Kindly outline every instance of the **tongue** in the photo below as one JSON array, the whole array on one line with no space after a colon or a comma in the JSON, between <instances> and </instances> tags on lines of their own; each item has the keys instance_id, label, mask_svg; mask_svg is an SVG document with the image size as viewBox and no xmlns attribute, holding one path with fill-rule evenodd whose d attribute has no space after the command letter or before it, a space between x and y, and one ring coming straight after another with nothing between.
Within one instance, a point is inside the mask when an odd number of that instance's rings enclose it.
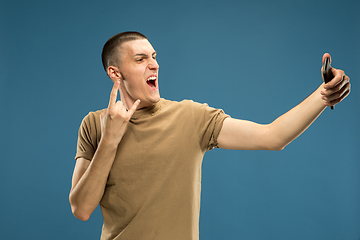
<instances>
[{"instance_id":1,"label":"tongue","mask_svg":"<svg viewBox=\"0 0 360 240\"><path fill-rule=\"evenodd\" d=\"M155 87L155 85L153 81L151 80L146 82L148 83L147 84L151 87Z\"/></svg>"}]
</instances>

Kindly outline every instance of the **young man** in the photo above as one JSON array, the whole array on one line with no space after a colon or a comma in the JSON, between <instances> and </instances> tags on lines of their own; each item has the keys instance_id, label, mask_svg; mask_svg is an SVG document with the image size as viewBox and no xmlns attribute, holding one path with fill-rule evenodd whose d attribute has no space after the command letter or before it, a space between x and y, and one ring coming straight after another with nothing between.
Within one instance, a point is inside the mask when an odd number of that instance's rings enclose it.
<instances>
[{"instance_id":1,"label":"young man","mask_svg":"<svg viewBox=\"0 0 360 240\"><path fill-rule=\"evenodd\" d=\"M158 74L159 66L156 60L156 52L145 36L136 32L126 32L112 36L104 46L102 56L104 68L110 78L114 83L108 107L102 110L89 113L84 119L80 127L75 166L70 194L70 201L73 213L77 218L86 221L100 202L104 221L101 239L124 239L191 240L199 238L199 219L202 158L205 152L215 147L230 149L265 150L281 150L304 131L319 115L328 106L333 106L344 99L350 92L349 79L342 70L332 69L334 77L329 83L323 84L313 93L301 103L271 123L266 125L242 120L233 119L220 110L191 101L174 102L160 98L159 91ZM118 90L121 98L120 102L116 100ZM331 56L324 53L323 62L326 57Z\"/></svg>"}]
</instances>

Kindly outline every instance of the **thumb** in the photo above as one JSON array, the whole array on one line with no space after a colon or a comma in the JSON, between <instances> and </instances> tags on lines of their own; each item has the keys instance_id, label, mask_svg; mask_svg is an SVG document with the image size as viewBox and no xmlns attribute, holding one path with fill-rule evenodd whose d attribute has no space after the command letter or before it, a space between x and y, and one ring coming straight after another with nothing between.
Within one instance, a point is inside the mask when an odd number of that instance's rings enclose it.
<instances>
[{"instance_id":1,"label":"thumb","mask_svg":"<svg viewBox=\"0 0 360 240\"><path fill-rule=\"evenodd\" d=\"M138 99L128 111L128 112L130 115L131 117L133 115L137 108L140 103L140 99Z\"/></svg>"},{"instance_id":2,"label":"thumb","mask_svg":"<svg viewBox=\"0 0 360 240\"><path fill-rule=\"evenodd\" d=\"M329 64L331 64L331 55L329 53L325 53L322 58L322 63L324 66L325 60L325 58L328 57L329 59Z\"/></svg>"}]
</instances>

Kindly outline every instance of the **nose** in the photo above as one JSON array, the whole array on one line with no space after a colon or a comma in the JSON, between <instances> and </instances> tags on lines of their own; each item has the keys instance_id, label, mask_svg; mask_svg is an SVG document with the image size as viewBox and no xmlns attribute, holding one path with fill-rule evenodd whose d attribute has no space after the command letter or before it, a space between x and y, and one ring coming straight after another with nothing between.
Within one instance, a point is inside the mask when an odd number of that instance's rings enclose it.
<instances>
[{"instance_id":1,"label":"nose","mask_svg":"<svg viewBox=\"0 0 360 240\"><path fill-rule=\"evenodd\" d=\"M157 59L151 59L151 60L148 66L150 68L148 69L155 70L159 69L159 65L156 60Z\"/></svg>"}]
</instances>

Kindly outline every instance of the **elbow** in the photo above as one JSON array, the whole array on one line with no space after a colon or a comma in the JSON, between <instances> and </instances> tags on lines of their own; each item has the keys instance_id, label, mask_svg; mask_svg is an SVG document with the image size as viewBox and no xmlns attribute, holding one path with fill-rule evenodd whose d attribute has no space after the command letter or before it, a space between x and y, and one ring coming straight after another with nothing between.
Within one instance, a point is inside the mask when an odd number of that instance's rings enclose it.
<instances>
[{"instance_id":1,"label":"elbow","mask_svg":"<svg viewBox=\"0 0 360 240\"><path fill-rule=\"evenodd\" d=\"M73 206L71 206L71 209L74 216L78 219L82 221L85 221L89 220L91 214L89 214L80 210L77 208Z\"/></svg>"},{"instance_id":2,"label":"elbow","mask_svg":"<svg viewBox=\"0 0 360 240\"><path fill-rule=\"evenodd\" d=\"M71 198L71 193L69 198L71 209L71 210L74 216L78 219L82 221L86 221L90 218L91 214L91 211L90 213L81 208L79 205L74 203Z\"/></svg>"},{"instance_id":3,"label":"elbow","mask_svg":"<svg viewBox=\"0 0 360 240\"><path fill-rule=\"evenodd\" d=\"M281 151L285 149L284 148L292 141L288 141L288 140L277 137L278 138L272 138L269 142L270 149L269 150L277 151Z\"/></svg>"},{"instance_id":4,"label":"elbow","mask_svg":"<svg viewBox=\"0 0 360 240\"><path fill-rule=\"evenodd\" d=\"M277 146L272 149L274 151L281 151L287 146L285 145L281 146Z\"/></svg>"},{"instance_id":5,"label":"elbow","mask_svg":"<svg viewBox=\"0 0 360 240\"><path fill-rule=\"evenodd\" d=\"M266 149L266 150L275 151L282 151L288 144L283 143L279 142L277 143L269 144L267 148Z\"/></svg>"},{"instance_id":6,"label":"elbow","mask_svg":"<svg viewBox=\"0 0 360 240\"><path fill-rule=\"evenodd\" d=\"M264 146L261 146L255 149L258 150L274 151L281 151L286 147L282 145L268 145Z\"/></svg>"},{"instance_id":7,"label":"elbow","mask_svg":"<svg viewBox=\"0 0 360 240\"><path fill-rule=\"evenodd\" d=\"M82 221L87 221L90 217L90 215L75 215L75 213L73 213L76 218Z\"/></svg>"},{"instance_id":8,"label":"elbow","mask_svg":"<svg viewBox=\"0 0 360 240\"><path fill-rule=\"evenodd\" d=\"M285 148L288 144L281 143L281 144L274 145L272 149L270 150L277 151L281 151L285 149Z\"/></svg>"}]
</instances>

